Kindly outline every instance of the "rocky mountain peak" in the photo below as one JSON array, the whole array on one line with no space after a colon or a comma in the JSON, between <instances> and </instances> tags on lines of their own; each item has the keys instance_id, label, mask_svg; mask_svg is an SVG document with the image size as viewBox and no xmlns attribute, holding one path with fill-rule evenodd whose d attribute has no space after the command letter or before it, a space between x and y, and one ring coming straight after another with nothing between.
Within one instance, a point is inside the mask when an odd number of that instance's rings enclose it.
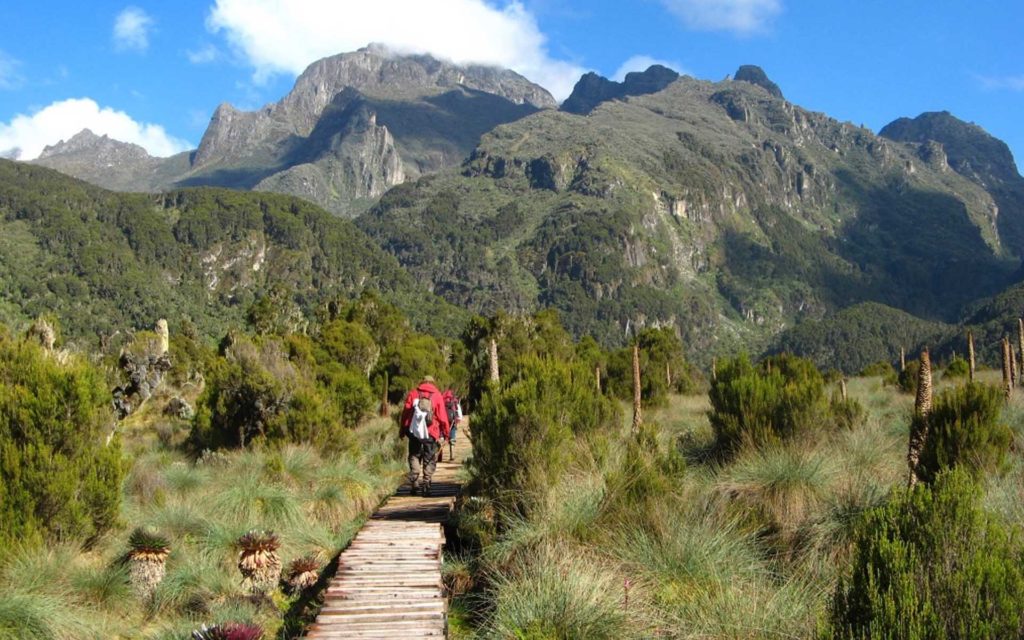
<instances>
[{"instance_id":1,"label":"rocky mountain peak","mask_svg":"<svg viewBox=\"0 0 1024 640\"><path fill-rule=\"evenodd\" d=\"M776 98L783 99L783 95L778 85L769 79L766 73L759 66L753 65L741 65L734 75L734 80L747 82L761 87L768 91L769 94Z\"/></svg>"},{"instance_id":2,"label":"rocky mountain peak","mask_svg":"<svg viewBox=\"0 0 1024 640\"><path fill-rule=\"evenodd\" d=\"M39 156L39 160L60 156L73 156L85 154L91 155L97 162L106 163L149 159L149 155L143 147L130 143L123 142L110 138L106 135L98 136L86 127L81 131L66 141L62 140L56 144L46 146Z\"/></svg>"},{"instance_id":3,"label":"rocky mountain peak","mask_svg":"<svg viewBox=\"0 0 1024 640\"><path fill-rule=\"evenodd\" d=\"M592 72L583 75L575 86L571 95L562 103L561 111L583 115L590 113L597 105L610 100L631 96L644 95L660 91L679 78L679 73L661 65L652 65L645 72L628 72L622 82L613 81Z\"/></svg>"},{"instance_id":4,"label":"rocky mountain peak","mask_svg":"<svg viewBox=\"0 0 1024 640\"><path fill-rule=\"evenodd\" d=\"M915 118L900 118L882 128L879 135L894 140L922 145L922 152L930 152L929 142L939 143L945 152L949 166L958 173L984 185L1021 180L1018 170L1008 146L1002 141L992 136L978 125L960 120L947 111L924 113Z\"/></svg>"}]
</instances>

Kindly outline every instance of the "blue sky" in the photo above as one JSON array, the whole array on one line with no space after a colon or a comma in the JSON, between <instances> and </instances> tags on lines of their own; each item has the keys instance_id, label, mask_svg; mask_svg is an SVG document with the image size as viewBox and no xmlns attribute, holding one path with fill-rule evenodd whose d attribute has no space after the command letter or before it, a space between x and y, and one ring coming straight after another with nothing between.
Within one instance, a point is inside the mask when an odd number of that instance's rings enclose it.
<instances>
[{"instance_id":1,"label":"blue sky","mask_svg":"<svg viewBox=\"0 0 1024 640\"><path fill-rule=\"evenodd\" d=\"M925 2L921 0L837 2L814 0L525 0L515 3L481 0L376 0L372 3L341 0L181 0L177 2L67 2L60 0L8 1L0 27L0 153L17 146L23 159L84 127L145 145L151 153L164 155L197 145L214 107L225 101L250 110L284 96L303 67L321 56L356 49L370 41L381 41L403 50L424 51L461 62L475 61L512 67L564 98L579 74L590 69L609 76L656 59L698 78L719 80L744 63L761 65L793 103L877 130L895 118L941 109L978 124L1008 143L1019 159L1024 152L1024 63L1020 33L1024 25L1024 3L988 1Z\"/></svg>"}]
</instances>

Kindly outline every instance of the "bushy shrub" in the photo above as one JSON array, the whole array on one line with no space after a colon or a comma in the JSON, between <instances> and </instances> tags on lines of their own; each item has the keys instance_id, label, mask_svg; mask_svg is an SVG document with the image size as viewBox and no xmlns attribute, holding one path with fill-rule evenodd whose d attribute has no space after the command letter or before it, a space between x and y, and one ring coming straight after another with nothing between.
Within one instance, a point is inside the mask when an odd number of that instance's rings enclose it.
<instances>
[{"instance_id":1,"label":"bushy shrub","mask_svg":"<svg viewBox=\"0 0 1024 640\"><path fill-rule=\"evenodd\" d=\"M709 418L716 437L716 445L725 453L734 452L744 444L762 445L790 439L806 434L822 424L828 416L828 406L824 392L824 380L812 361L785 354L755 366L744 355L719 364L717 380L712 383L709 395L712 406Z\"/></svg>"},{"instance_id":2,"label":"bushy shrub","mask_svg":"<svg viewBox=\"0 0 1024 640\"><path fill-rule=\"evenodd\" d=\"M109 394L102 375L96 368L76 358L63 365L32 342L12 339L0 326L0 555L16 543L39 544L47 540L87 541L112 525L118 513L124 467L118 439L107 440L113 426Z\"/></svg>"},{"instance_id":3,"label":"bushy shrub","mask_svg":"<svg viewBox=\"0 0 1024 640\"><path fill-rule=\"evenodd\" d=\"M890 362L882 360L868 365L858 374L862 377L881 377L884 384L896 384L898 379L897 372Z\"/></svg>"},{"instance_id":4,"label":"bushy shrub","mask_svg":"<svg viewBox=\"0 0 1024 640\"><path fill-rule=\"evenodd\" d=\"M575 438L619 430L620 412L616 404L595 391L589 375L567 363L529 356L517 364L518 377L484 395L473 418L473 457L470 463L475 481L483 492L496 500L498 506L527 511L531 500L554 483L570 462Z\"/></svg>"},{"instance_id":5,"label":"bushy shrub","mask_svg":"<svg viewBox=\"0 0 1024 640\"><path fill-rule=\"evenodd\" d=\"M968 377L970 372L969 363L963 358L957 356L952 359L947 366L944 372L944 377L954 379Z\"/></svg>"},{"instance_id":6,"label":"bushy shrub","mask_svg":"<svg viewBox=\"0 0 1024 640\"><path fill-rule=\"evenodd\" d=\"M969 383L942 392L935 399L932 410L928 417L928 433L920 459L917 473L922 480L931 481L943 470L958 466L964 467L976 476L984 472L997 469L1004 461L1013 437L1011 429L999 420L1004 402L1002 392L994 386L978 383Z\"/></svg>"},{"instance_id":7,"label":"bushy shrub","mask_svg":"<svg viewBox=\"0 0 1024 640\"><path fill-rule=\"evenodd\" d=\"M918 379L920 371L920 362L917 360L906 361L905 369L899 373L897 383L898 387L904 392L912 395L917 393Z\"/></svg>"},{"instance_id":8,"label":"bushy shrub","mask_svg":"<svg viewBox=\"0 0 1024 640\"><path fill-rule=\"evenodd\" d=\"M893 638L905 640L1019 638L1024 630L1024 569L1021 543L998 521L984 512L979 504L980 492L966 472L954 471L941 474L933 486L923 484L897 495L888 505L869 511L855 533L852 573L840 581L829 607L828 637L839 639Z\"/></svg>"},{"instance_id":9,"label":"bushy shrub","mask_svg":"<svg viewBox=\"0 0 1024 640\"><path fill-rule=\"evenodd\" d=\"M691 393L701 387L703 380L699 373L686 362L681 341L671 328L644 329L637 335L636 343L639 348L641 375L641 397L646 406L659 406L665 404L670 393ZM632 346L612 353L608 360L608 380L607 387L612 394L621 399L633 399L633 387Z\"/></svg>"},{"instance_id":10,"label":"bushy shrub","mask_svg":"<svg viewBox=\"0 0 1024 640\"><path fill-rule=\"evenodd\" d=\"M253 341L241 336L234 336L231 344L208 369L206 389L199 399L191 437L196 450L246 446L255 441L266 443L282 442L309 443L323 447L336 447L348 442L344 427L357 425L374 401L368 382L359 373L335 363L320 368L304 354L305 340L291 340L285 345L279 338L265 337Z\"/></svg>"},{"instance_id":11,"label":"bushy shrub","mask_svg":"<svg viewBox=\"0 0 1024 640\"><path fill-rule=\"evenodd\" d=\"M856 399L851 397L843 398L841 394L837 390L832 397L829 408L836 426L846 429L854 429L864 420L865 412L863 405Z\"/></svg>"}]
</instances>

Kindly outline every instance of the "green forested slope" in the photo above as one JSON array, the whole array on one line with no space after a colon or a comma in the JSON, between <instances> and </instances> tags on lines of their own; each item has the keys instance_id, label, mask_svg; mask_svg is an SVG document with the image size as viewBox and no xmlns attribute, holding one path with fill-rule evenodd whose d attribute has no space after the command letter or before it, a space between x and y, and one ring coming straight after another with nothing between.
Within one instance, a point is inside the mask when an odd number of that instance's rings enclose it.
<instances>
[{"instance_id":1,"label":"green forested slope","mask_svg":"<svg viewBox=\"0 0 1024 640\"><path fill-rule=\"evenodd\" d=\"M43 313L55 314L69 337L89 337L150 326L159 317L192 322L204 335L217 336L242 320L251 304L261 296L271 296L284 317L294 308L312 316L319 305L339 296L349 296L374 287L409 313L420 326L442 333L456 333L461 325L454 310L428 293L416 291L410 278L391 256L384 254L355 226L297 198L261 193L244 193L218 189L189 189L157 195L114 194L49 170L0 160L0 320L16 324Z\"/></svg>"}]
</instances>

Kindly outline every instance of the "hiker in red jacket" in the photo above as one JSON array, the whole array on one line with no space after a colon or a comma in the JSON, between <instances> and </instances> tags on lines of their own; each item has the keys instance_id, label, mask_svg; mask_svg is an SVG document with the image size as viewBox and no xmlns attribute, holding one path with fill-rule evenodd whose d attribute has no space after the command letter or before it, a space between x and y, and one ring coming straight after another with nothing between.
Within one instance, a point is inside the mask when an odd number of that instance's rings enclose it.
<instances>
[{"instance_id":1,"label":"hiker in red jacket","mask_svg":"<svg viewBox=\"0 0 1024 640\"><path fill-rule=\"evenodd\" d=\"M408 392L400 422L400 437L409 437L408 460L411 492L414 496L420 490L424 496L429 496L431 479L435 469L437 455L441 442L449 437L450 423L442 396L431 376L425 376L417 387Z\"/></svg>"}]
</instances>

